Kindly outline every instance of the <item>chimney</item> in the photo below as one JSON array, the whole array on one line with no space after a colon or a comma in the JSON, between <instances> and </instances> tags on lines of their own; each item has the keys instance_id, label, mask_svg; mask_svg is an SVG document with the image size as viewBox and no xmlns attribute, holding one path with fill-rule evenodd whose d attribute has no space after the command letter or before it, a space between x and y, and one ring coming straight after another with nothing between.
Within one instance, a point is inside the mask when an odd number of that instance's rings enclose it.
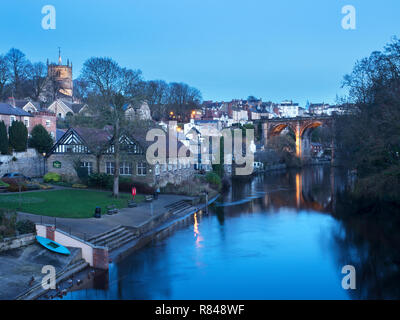
<instances>
[{"instance_id":1,"label":"chimney","mask_svg":"<svg viewBox=\"0 0 400 320\"><path fill-rule=\"evenodd\" d=\"M12 97L9 97L7 102L12 106L15 108L16 106L15 99L12 95Z\"/></svg>"}]
</instances>

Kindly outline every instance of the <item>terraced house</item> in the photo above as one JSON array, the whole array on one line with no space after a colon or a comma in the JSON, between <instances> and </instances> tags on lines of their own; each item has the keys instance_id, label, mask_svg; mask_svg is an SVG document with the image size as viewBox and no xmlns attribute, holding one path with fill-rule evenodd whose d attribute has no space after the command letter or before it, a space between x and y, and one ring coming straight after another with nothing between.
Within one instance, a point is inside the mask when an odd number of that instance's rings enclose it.
<instances>
[{"instance_id":1,"label":"terraced house","mask_svg":"<svg viewBox=\"0 0 400 320\"><path fill-rule=\"evenodd\" d=\"M107 127L103 129L85 128L72 128L68 129L52 148L47 158L47 172L53 172L73 178L77 178L76 167L86 167L89 174L94 173L105 173L111 175L115 173L114 150L111 132ZM121 136L120 145L121 152L120 161L120 176L132 177L132 181L146 184L153 187L162 187L169 183L178 184L190 179L194 173L194 166L186 159L180 160L167 154L167 164L155 163L157 164L149 164L146 158L146 150L153 142L146 141L146 132L140 130L135 131L130 131L129 135ZM178 142L178 148L184 147L182 143Z\"/></svg>"}]
</instances>

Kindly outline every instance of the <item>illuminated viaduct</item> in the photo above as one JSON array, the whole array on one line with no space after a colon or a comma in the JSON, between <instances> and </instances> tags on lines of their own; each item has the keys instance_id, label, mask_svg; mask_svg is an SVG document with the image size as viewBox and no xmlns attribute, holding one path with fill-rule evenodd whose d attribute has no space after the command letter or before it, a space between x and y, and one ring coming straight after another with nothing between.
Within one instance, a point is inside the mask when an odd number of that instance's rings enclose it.
<instances>
[{"instance_id":1,"label":"illuminated viaduct","mask_svg":"<svg viewBox=\"0 0 400 320\"><path fill-rule=\"evenodd\" d=\"M262 126L262 137L264 146L267 146L269 138L280 134L286 128L292 129L295 135L296 141L296 156L303 160L309 158L311 154L311 132L316 128L324 125L332 127L334 121L332 117L326 116L317 116L313 117L282 118L263 119L255 121ZM333 142L332 145L332 160L333 158L334 154Z\"/></svg>"}]
</instances>

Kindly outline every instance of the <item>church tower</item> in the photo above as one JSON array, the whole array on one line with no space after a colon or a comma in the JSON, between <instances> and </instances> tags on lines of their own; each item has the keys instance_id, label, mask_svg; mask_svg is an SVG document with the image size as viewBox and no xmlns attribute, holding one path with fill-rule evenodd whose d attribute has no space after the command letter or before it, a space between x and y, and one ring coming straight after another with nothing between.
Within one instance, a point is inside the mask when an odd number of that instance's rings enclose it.
<instances>
[{"instance_id":1,"label":"church tower","mask_svg":"<svg viewBox=\"0 0 400 320\"><path fill-rule=\"evenodd\" d=\"M48 73L48 77L58 86L58 91L61 97L65 96L72 99L73 95L73 91L72 68L72 62L71 65L68 59L66 65L62 65L61 51L59 47L59 52L58 63L51 63L47 62Z\"/></svg>"}]
</instances>

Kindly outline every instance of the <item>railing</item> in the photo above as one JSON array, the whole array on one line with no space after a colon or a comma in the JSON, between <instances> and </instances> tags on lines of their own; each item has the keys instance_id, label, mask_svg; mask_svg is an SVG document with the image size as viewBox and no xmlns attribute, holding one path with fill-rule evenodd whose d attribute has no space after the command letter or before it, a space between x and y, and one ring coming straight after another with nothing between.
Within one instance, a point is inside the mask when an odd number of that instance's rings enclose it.
<instances>
[{"instance_id":1,"label":"railing","mask_svg":"<svg viewBox=\"0 0 400 320\"><path fill-rule=\"evenodd\" d=\"M45 225L51 225L58 229L63 231L68 234L76 237L85 241L87 241L92 235L86 233L78 232L74 230L72 230L71 226L61 223L56 217L38 216L35 222L38 223Z\"/></svg>"}]
</instances>

